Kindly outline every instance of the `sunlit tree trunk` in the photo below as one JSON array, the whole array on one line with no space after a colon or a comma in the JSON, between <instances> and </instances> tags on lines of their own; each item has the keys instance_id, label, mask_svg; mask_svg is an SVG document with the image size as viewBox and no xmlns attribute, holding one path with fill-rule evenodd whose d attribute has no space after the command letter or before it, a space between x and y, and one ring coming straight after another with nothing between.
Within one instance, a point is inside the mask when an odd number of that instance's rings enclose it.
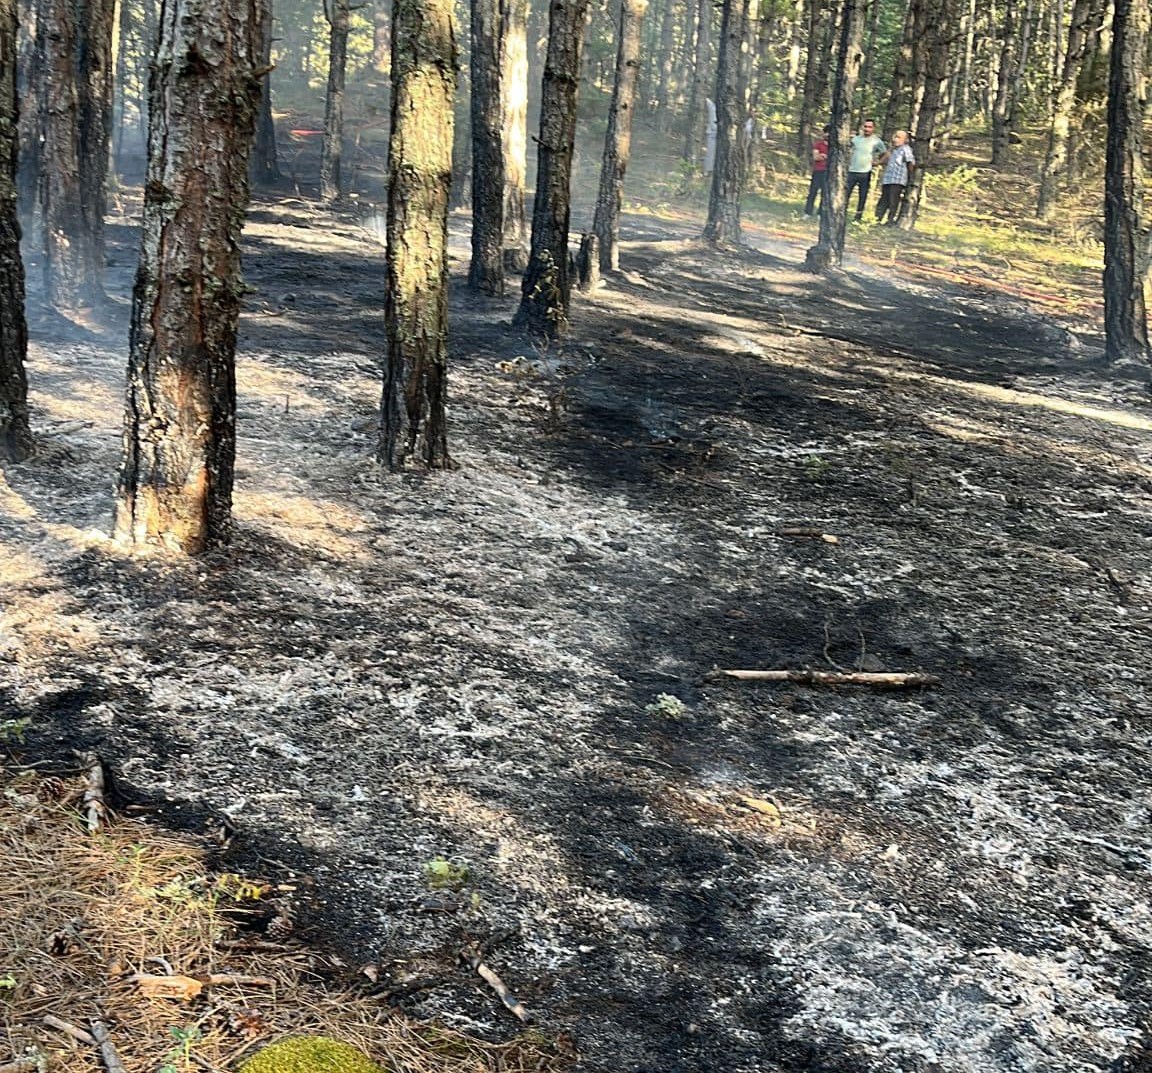
<instances>
[{"instance_id":1,"label":"sunlit tree trunk","mask_svg":"<svg viewBox=\"0 0 1152 1073\"><path fill-rule=\"evenodd\" d=\"M373 32L372 43L372 64L375 71L380 74L388 74L390 67L391 16L391 6L388 0L374 0L372 15Z\"/></svg>"},{"instance_id":2,"label":"sunlit tree trunk","mask_svg":"<svg viewBox=\"0 0 1152 1073\"><path fill-rule=\"evenodd\" d=\"M714 246L739 245L742 239L741 204L746 179L747 159L745 150L741 51L746 32L748 0L724 0L716 88L717 126L716 157L712 178L707 221L702 238Z\"/></svg>"},{"instance_id":3,"label":"sunlit tree trunk","mask_svg":"<svg viewBox=\"0 0 1152 1073\"><path fill-rule=\"evenodd\" d=\"M431 469L451 466L447 441L447 222L454 132L453 111L457 65L451 0L394 0L391 66L391 131L389 149L385 314L388 348L382 402L379 459L392 471L412 462Z\"/></svg>"},{"instance_id":4,"label":"sunlit tree trunk","mask_svg":"<svg viewBox=\"0 0 1152 1073\"><path fill-rule=\"evenodd\" d=\"M571 286L568 243L572 162L576 128L576 109L585 16L588 0L551 0L547 54L543 79L537 163L537 182L532 223L531 253L522 283L522 299L515 321L536 335L550 339L563 335L567 328Z\"/></svg>"},{"instance_id":5,"label":"sunlit tree trunk","mask_svg":"<svg viewBox=\"0 0 1152 1073\"><path fill-rule=\"evenodd\" d=\"M632 123L640 63L639 54L642 23L649 0L621 0L616 69L593 230L599 241L600 269L608 271L619 271L619 223L622 207L624 179L630 155Z\"/></svg>"},{"instance_id":6,"label":"sunlit tree trunk","mask_svg":"<svg viewBox=\"0 0 1152 1073\"><path fill-rule=\"evenodd\" d=\"M795 100L799 83L800 64L803 52L806 0L794 0L790 22L789 43L785 76L785 98L790 103Z\"/></svg>"},{"instance_id":7,"label":"sunlit tree trunk","mask_svg":"<svg viewBox=\"0 0 1152 1073\"><path fill-rule=\"evenodd\" d=\"M502 107L505 119L504 152L504 257L506 270L522 272L528 264L528 231L525 204L527 161L527 107L528 89L527 0L504 0L507 21L502 89L504 96Z\"/></svg>"},{"instance_id":8,"label":"sunlit tree trunk","mask_svg":"<svg viewBox=\"0 0 1152 1073\"><path fill-rule=\"evenodd\" d=\"M831 123L833 131L829 144L827 183L821 205L819 238L817 244L807 251L806 266L813 271L825 271L842 265L847 215L847 185L849 148L852 130L852 104L863 58L861 49L866 0L844 0L841 14Z\"/></svg>"},{"instance_id":9,"label":"sunlit tree trunk","mask_svg":"<svg viewBox=\"0 0 1152 1073\"><path fill-rule=\"evenodd\" d=\"M1060 79L1054 100L1046 154L1041 176L1036 215L1041 219L1047 221L1056 202L1067 167L1072 118L1076 102L1076 89L1080 71L1092 36L1093 26L1097 31L1105 15L1106 0L1075 0Z\"/></svg>"},{"instance_id":10,"label":"sunlit tree trunk","mask_svg":"<svg viewBox=\"0 0 1152 1073\"><path fill-rule=\"evenodd\" d=\"M228 540L230 532L235 450L235 347L242 283L239 240L248 193L248 161L259 105L258 69L265 0L163 0L150 88L148 177L145 185L141 252L133 294L123 458L115 522L116 538L134 546L156 545L194 555Z\"/></svg>"},{"instance_id":11,"label":"sunlit tree trunk","mask_svg":"<svg viewBox=\"0 0 1152 1073\"><path fill-rule=\"evenodd\" d=\"M330 202L339 200L343 192L342 161L344 115L344 101L347 59L347 46L350 24L350 0L329 0L326 5L330 26L329 63L325 112L325 129L321 151L320 176L320 192L322 200Z\"/></svg>"},{"instance_id":12,"label":"sunlit tree trunk","mask_svg":"<svg viewBox=\"0 0 1152 1073\"><path fill-rule=\"evenodd\" d=\"M1148 64L1149 8L1145 0L1115 0L1109 84L1105 192L1105 250L1104 287L1106 354L1108 361L1148 361L1150 354L1144 287L1152 248L1144 211L1143 127L1147 109L1144 85Z\"/></svg>"},{"instance_id":13,"label":"sunlit tree trunk","mask_svg":"<svg viewBox=\"0 0 1152 1073\"><path fill-rule=\"evenodd\" d=\"M504 100L505 38L507 22L503 0L471 0L471 76L472 204L471 259L468 282L473 289L495 296L504 294L505 276L503 255L504 239Z\"/></svg>"},{"instance_id":14,"label":"sunlit tree trunk","mask_svg":"<svg viewBox=\"0 0 1152 1073\"><path fill-rule=\"evenodd\" d=\"M266 11L265 20L261 30L260 54L259 58L260 68L263 72L261 100L251 164L251 179L256 186L268 186L274 184L280 177L271 94L271 60L273 37L273 13L270 5Z\"/></svg>"},{"instance_id":15,"label":"sunlit tree trunk","mask_svg":"<svg viewBox=\"0 0 1152 1073\"><path fill-rule=\"evenodd\" d=\"M16 84L17 28L16 0L0 0L0 461L20 462L32 453L33 441L29 420L25 366L27 335L24 307L24 270L20 252L20 231L17 219L16 165L17 161L17 107Z\"/></svg>"}]
</instances>

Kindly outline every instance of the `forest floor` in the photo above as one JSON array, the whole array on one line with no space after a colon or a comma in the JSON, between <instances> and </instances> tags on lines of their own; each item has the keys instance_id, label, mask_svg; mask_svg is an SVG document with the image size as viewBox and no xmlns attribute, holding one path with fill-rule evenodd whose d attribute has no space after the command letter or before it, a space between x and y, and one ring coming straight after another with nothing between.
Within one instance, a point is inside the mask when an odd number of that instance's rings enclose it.
<instances>
[{"instance_id":1,"label":"forest floor","mask_svg":"<svg viewBox=\"0 0 1152 1073\"><path fill-rule=\"evenodd\" d=\"M537 350L509 325L517 301L466 293L467 217L453 216L451 472L382 476L372 458L384 338L382 245L362 215L329 215L302 198L257 202L245 238L250 295L242 326L235 545L195 563L125 557L106 539L118 461L125 315L134 245L128 224L116 229L117 324L70 334L49 319L36 320L29 370L40 454L0 479L0 705L30 724L11 761L71 764L73 749L100 753L121 806L218 839L218 865L291 884L296 933L372 968L361 980L413 1014L496 1040L520 1026L458 954L473 941L543 1030L572 1034L580 1069L602 1073L1061 1073L1152 1069L1150 680L1152 676L1152 402L1139 376L1101 367L1098 324L1080 314L1062 321L999 289L921 280L857 259L835 278L801 273L805 243L750 226L747 251L719 255L698 245L699 222L633 214L625 222L624 273L575 303L571 338ZM710 680L713 667L929 672L940 684L903 692Z\"/></svg>"}]
</instances>

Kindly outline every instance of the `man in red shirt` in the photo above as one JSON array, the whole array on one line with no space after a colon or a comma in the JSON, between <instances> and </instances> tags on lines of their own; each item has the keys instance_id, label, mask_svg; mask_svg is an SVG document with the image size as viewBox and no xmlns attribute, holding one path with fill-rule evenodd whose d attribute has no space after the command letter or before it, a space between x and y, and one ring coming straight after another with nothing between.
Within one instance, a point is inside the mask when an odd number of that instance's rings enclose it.
<instances>
[{"instance_id":1,"label":"man in red shirt","mask_svg":"<svg viewBox=\"0 0 1152 1073\"><path fill-rule=\"evenodd\" d=\"M828 147L828 137L831 132L831 126L825 126L821 135L813 141L811 155L811 173L810 184L804 211L804 215L809 217L814 214L816 201L819 195L822 204L827 186Z\"/></svg>"}]
</instances>

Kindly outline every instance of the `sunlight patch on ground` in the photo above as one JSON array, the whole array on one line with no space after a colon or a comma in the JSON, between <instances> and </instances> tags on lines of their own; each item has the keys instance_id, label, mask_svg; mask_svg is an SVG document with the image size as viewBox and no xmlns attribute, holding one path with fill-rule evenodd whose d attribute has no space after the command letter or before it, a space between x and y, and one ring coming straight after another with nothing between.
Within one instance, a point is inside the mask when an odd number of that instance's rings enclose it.
<instances>
[{"instance_id":1,"label":"sunlight patch on ground","mask_svg":"<svg viewBox=\"0 0 1152 1073\"><path fill-rule=\"evenodd\" d=\"M284 493L238 489L234 499L235 514L238 519L266 529L271 533L299 547L309 547L355 561L367 561L370 557L362 536L371 528L363 515L327 500Z\"/></svg>"}]
</instances>

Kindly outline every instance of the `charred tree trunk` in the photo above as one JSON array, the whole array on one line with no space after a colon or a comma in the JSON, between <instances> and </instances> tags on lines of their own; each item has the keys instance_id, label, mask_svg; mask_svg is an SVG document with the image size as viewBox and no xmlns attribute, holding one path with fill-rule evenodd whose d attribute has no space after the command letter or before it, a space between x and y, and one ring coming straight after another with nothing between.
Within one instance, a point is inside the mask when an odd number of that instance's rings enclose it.
<instances>
[{"instance_id":1,"label":"charred tree trunk","mask_svg":"<svg viewBox=\"0 0 1152 1073\"><path fill-rule=\"evenodd\" d=\"M261 99L251 163L251 178L254 185L264 187L273 185L280 177L276 139L271 97L271 58L273 38L273 12L269 4L261 31L259 65L263 72Z\"/></svg>"},{"instance_id":2,"label":"charred tree trunk","mask_svg":"<svg viewBox=\"0 0 1152 1073\"><path fill-rule=\"evenodd\" d=\"M527 105L528 89L527 0L504 0L506 16L504 71L502 83L505 132L503 141L504 161L504 266L508 271L523 272L528 263L528 231L525 204L527 161Z\"/></svg>"},{"instance_id":3,"label":"charred tree trunk","mask_svg":"<svg viewBox=\"0 0 1152 1073\"><path fill-rule=\"evenodd\" d=\"M1076 89L1081 67L1094 31L1098 31L1105 15L1106 0L1075 0L1059 82L1054 101L1046 154L1040 181L1037 209L1037 216L1042 220L1047 220L1059 195L1063 179L1067 171L1072 117L1076 103Z\"/></svg>"},{"instance_id":4,"label":"charred tree trunk","mask_svg":"<svg viewBox=\"0 0 1152 1073\"><path fill-rule=\"evenodd\" d=\"M145 191L142 245L133 298L123 456L115 524L116 538L137 547L154 544L193 555L226 541L230 535L235 448L235 347L242 283L239 240L248 193L248 161L259 105L260 34L265 14L263 0L163 0L150 88L149 159Z\"/></svg>"},{"instance_id":5,"label":"charred tree trunk","mask_svg":"<svg viewBox=\"0 0 1152 1073\"><path fill-rule=\"evenodd\" d=\"M863 57L861 48L866 0L845 0L841 16L831 123L833 131L829 146L827 183L821 205L819 238L817 244L807 251L806 265L810 270L820 272L842 266L847 216L847 188L849 147L852 127L852 103Z\"/></svg>"},{"instance_id":6,"label":"charred tree trunk","mask_svg":"<svg viewBox=\"0 0 1152 1073\"><path fill-rule=\"evenodd\" d=\"M447 378L447 222L451 177L457 59L451 0L394 0L391 66L391 131L389 149L385 315L388 349L382 400L379 460L394 472L412 461L428 468L449 468L446 420Z\"/></svg>"},{"instance_id":7,"label":"charred tree trunk","mask_svg":"<svg viewBox=\"0 0 1152 1073\"><path fill-rule=\"evenodd\" d=\"M17 220L16 166L17 162L17 104L16 81L17 25L16 0L0 0L0 461L20 462L32 453L33 441L29 420L25 366L27 335L24 307L24 270L20 252L20 229Z\"/></svg>"},{"instance_id":8,"label":"charred tree trunk","mask_svg":"<svg viewBox=\"0 0 1152 1073\"><path fill-rule=\"evenodd\" d=\"M89 283L94 299L103 297L105 222L112 125L114 71L113 44L115 21L115 0L82 0L78 5L77 78L79 115L78 135L79 171L85 226L92 249L92 265L97 275Z\"/></svg>"},{"instance_id":9,"label":"charred tree trunk","mask_svg":"<svg viewBox=\"0 0 1152 1073\"><path fill-rule=\"evenodd\" d=\"M547 54L543 80L538 149L537 178L529 262L522 281L522 300L514 321L538 336L555 340L567 330L571 285L568 240L570 213L570 186L576 127L576 110L585 17L588 0L551 0Z\"/></svg>"},{"instance_id":10,"label":"charred tree trunk","mask_svg":"<svg viewBox=\"0 0 1152 1073\"><path fill-rule=\"evenodd\" d=\"M503 0L471 0L471 104L472 168L472 254L468 282L473 289L495 296L503 295L505 287L504 249L504 98L505 38L507 22Z\"/></svg>"},{"instance_id":11,"label":"charred tree trunk","mask_svg":"<svg viewBox=\"0 0 1152 1073\"><path fill-rule=\"evenodd\" d=\"M716 154L707 219L702 238L714 246L739 245L742 239L741 202L746 178L747 158L744 146L744 129L741 51L746 31L748 0L724 0L716 88L717 126Z\"/></svg>"},{"instance_id":12,"label":"charred tree trunk","mask_svg":"<svg viewBox=\"0 0 1152 1073\"><path fill-rule=\"evenodd\" d=\"M40 105L43 126L39 175L39 196L44 244L44 280L46 301L56 310L73 311L99 304L102 299L102 260L90 227L92 218L84 204L85 183L81 173L80 97L75 63L77 26L76 8L71 0L44 0L37 24L39 53L41 58Z\"/></svg>"},{"instance_id":13,"label":"charred tree trunk","mask_svg":"<svg viewBox=\"0 0 1152 1073\"><path fill-rule=\"evenodd\" d=\"M1143 126L1147 105L1143 90L1148 61L1149 10L1146 0L1115 0L1109 82L1105 195L1105 263L1103 284L1105 309L1106 357L1110 362L1147 361L1150 356L1144 285L1148 270L1150 238L1144 212Z\"/></svg>"},{"instance_id":14,"label":"charred tree trunk","mask_svg":"<svg viewBox=\"0 0 1152 1073\"><path fill-rule=\"evenodd\" d=\"M620 13L618 47L614 86L609 116L593 230L598 240L599 268L606 271L619 271L619 223L622 207L624 179L630 155L632 124L640 62L639 57L642 23L649 0L622 0Z\"/></svg>"},{"instance_id":15,"label":"charred tree trunk","mask_svg":"<svg viewBox=\"0 0 1152 1073\"><path fill-rule=\"evenodd\" d=\"M39 18L39 3L35 0L18 0L17 15L18 23L16 75L17 79L17 101L26 101L26 107L18 108L18 143L17 186L19 215L25 231L30 233L39 200L41 144L43 123L39 105L43 98L43 57L38 30Z\"/></svg>"},{"instance_id":16,"label":"charred tree trunk","mask_svg":"<svg viewBox=\"0 0 1152 1073\"><path fill-rule=\"evenodd\" d=\"M320 176L320 194L323 201L330 202L338 201L343 194L342 175L342 158L344 115L344 100L347 60L347 44L350 26L350 0L328 0L331 6L328 15L330 27L329 62L325 112L325 129L321 151Z\"/></svg>"}]
</instances>

